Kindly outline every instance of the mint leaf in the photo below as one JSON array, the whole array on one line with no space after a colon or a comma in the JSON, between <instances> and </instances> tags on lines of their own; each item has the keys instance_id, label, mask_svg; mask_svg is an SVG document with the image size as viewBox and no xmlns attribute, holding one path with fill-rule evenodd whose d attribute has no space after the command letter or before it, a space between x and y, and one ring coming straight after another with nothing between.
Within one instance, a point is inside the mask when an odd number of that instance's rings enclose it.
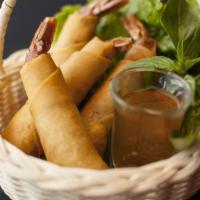
<instances>
[{"instance_id":1,"label":"mint leaf","mask_svg":"<svg viewBox=\"0 0 200 200\"><path fill-rule=\"evenodd\" d=\"M198 57L200 53L200 44L199 46L200 38L200 16L196 9L192 6L185 0L168 0L165 7L164 8L161 19L161 23L163 27L170 36L176 48L178 48L178 44L179 44L181 40L183 43L183 54L185 58L190 59ZM173 15L173 20L172 18Z\"/></svg>"},{"instance_id":2,"label":"mint leaf","mask_svg":"<svg viewBox=\"0 0 200 200\"><path fill-rule=\"evenodd\" d=\"M154 56L156 57L144 59L134 62L133 63L128 65L128 68L135 68L142 67L140 68L144 67L156 69L156 68L159 69L164 69L170 71L177 72L179 73L177 65L178 64L169 58L162 56Z\"/></svg>"}]
</instances>

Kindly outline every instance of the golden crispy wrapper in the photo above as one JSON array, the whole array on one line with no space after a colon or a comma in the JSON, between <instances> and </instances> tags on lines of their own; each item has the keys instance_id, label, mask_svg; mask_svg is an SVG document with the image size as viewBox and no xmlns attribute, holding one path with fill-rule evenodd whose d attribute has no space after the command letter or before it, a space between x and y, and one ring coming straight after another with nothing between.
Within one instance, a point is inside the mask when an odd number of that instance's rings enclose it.
<instances>
[{"instance_id":1,"label":"golden crispy wrapper","mask_svg":"<svg viewBox=\"0 0 200 200\"><path fill-rule=\"evenodd\" d=\"M81 118L81 116L71 96L70 91L66 84L61 72L57 69L50 56L46 54L44 54L25 64L21 71L22 79L29 99L29 103L32 116L47 160L60 165L70 167L78 167L100 169L105 169L106 165L96 151L87 132L86 128ZM46 78L43 77L50 73ZM40 76L37 72L40 71ZM42 83L39 81L43 79ZM37 70L40 66L40 70ZM54 69L52 73L52 69Z\"/></svg>"}]
</instances>

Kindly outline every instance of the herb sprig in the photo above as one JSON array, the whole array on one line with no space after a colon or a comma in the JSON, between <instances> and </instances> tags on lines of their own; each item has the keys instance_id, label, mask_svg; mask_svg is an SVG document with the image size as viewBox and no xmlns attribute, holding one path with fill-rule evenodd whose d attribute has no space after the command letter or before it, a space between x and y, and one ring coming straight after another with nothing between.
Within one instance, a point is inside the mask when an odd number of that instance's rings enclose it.
<instances>
[{"instance_id":1,"label":"herb sprig","mask_svg":"<svg viewBox=\"0 0 200 200\"><path fill-rule=\"evenodd\" d=\"M176 49L176 59L173 59L161 56L157 56L150 59L145 59L134 63L129 66L134 68L139 67L149 66L154 68L163 69L174 72L185 78L191 86L193 90L194 95L194 99L193 104L187 113L184 122L181 132L175 135L171 135L172 142L177 150L182 150L190 146L197 138L200 129L200 74L196 74L193 76L189 73L190 71L196 63L200 62L200 44L200 16L197 9L190 3L186 0L169 0L167 1L162 1L164 5L161 11L160 19L160 23L164 29L170 37Z\"/></svg>"}]
</instances>

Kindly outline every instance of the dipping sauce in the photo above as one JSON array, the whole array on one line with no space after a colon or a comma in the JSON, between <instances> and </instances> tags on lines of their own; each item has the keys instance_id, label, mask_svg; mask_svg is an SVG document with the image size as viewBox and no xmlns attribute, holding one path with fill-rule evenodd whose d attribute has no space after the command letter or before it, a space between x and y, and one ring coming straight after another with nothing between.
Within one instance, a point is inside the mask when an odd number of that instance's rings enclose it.
<instances>
[{"instance_id":1,"label":"dipping sauce","mask_svg":"<svg viewBox=\"0 0 200 200\"><path fill-rule=\"evenodd\" d=\"M174 153L174 149L171 143L169 138L171 134L175 131L180 131L183 119L183 115L175 116L170 116L161 114L175 111L181 106L178 100L173 96L163 90L155 88L150 88L133 91L121 98L131 107L128 110L127 108L121 109L115 108L115 114L113 127L112 144L112 159L114 167L120 167L139 166L163 159L170 157Z\"/></svg>"}]
</instances>

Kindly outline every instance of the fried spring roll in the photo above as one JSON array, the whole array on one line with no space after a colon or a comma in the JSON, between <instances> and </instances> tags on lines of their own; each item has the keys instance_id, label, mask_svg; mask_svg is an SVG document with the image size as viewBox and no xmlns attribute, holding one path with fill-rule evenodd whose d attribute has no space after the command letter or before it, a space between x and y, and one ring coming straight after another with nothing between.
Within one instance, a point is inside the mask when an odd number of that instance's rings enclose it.
<instances>
[{"instance_id":1,"label":"fried spring roll","mask_svg":"<svg viewBox=\"0 0 200 200\"><path fill-rule=\"evenodd\" d=\"M125 24L129 32L131 31L132 36L135 41L135 43L132 47L126 54L123 60L115 67L111 73L103 83L89 100L83 108L81 113L84 121L89 131L91 137L96 148L100 154L103 154L106 148L108 134L111 128L114 110L114 108L111 93L109 88L110 80L118 74L125 69L128 64L141 59L151 57L155 55L155 41L148 37L147 33L143 25L139 22L137 18L131 17L126 19Z\"/></svg>"},{"instance_id":2,"label":"fried spring roll","mask_svg":"<svg viewBox=\"0 0 200 200\"><path fill-rule=\"evenodd\" d=\"M65 80L70 87L72 95L74 100L77 105L84 99L87 93L109 66L111 63L112 59L116 53L121 47L125 47L129 48L131 42L129 38L117 38L111 41L104 42L95 36L81 51L75 53L61 66L61 70L63 74Z\"/></svg>"},{"instance_id":3,"label":"fried spring roll","mask_svg":"<svg viewBox=\"0 0 200 200\"><path fill-rule=\"evenodd\" d=\"M50 53L52 58L57 66L59 67L66 62L69 57L75 52L78 51L84 47L85 43L76 43L78 44L73 44L69 45L66 47L64 47L60 49L54 49L50 50Z\"/></svg>"},{"instance_id":4,"label":"fried spring roll","mask_svg":"<svg viewBox=\"0 0 200 200\"><path fill-rule=\"evenodd\" d=\"M104 72L110 64L113 56L115 55L116 51L119 51L120 49L129 48L130 44L130 38L123 38L125 39L118 38L111 41L104 42L97 38L93 38L81 51L76 52L69 58L67 62L60 67L64 77L65 81L68 85L74 101L78 105L82 101L87 93L98 79ZM36 156L40 156L43 152L39 141L37 135L37 133L32 120L28 104L30 103L28 101L25 106L18 111L18 112L10 122L3 133L3 137L26 153L32 155ZM39 69L38 71L38 77L41 76ZM40 82L44 79L41 77Z\"/></svg>"},{"instance_id":5,"label":"fried spring roll","mask_svg":"<svg viewBox=\"0 0 200 200\"><path fill-rule=\"evenodd\" d=\"M61 71L57 68L49 54L46 53L49 47L49 43L53 40L49 39L53 32L46 34L49 29L44 28L50 26L55 19L47 18L43 22L36 33L27 56L26 62L21 71L22 82L23 82L29 101L29 106L33 120L39 136L47 160L59 165L69 167L78 167L98 169L107 169L106 165L96 151L88 134L85 126L81 118L81 116L71 96L70 91L62 75ZM39 81L43 79L43 82Z\"/></svg>"},{"instance_id":6,"label":"fried spring roll","mask_svg":"<svg viewBox=\"0 0 200 200\"><path fill-rule=\"evenodd\" d=\"M96 27L101 16L107 13L114 11L118 9L127 3L127 0L99 0L86 6L81 9L80 11L76 12L69 17L66 21L59 38L55 46L50 51L52 57L57 66L61 66L71 55L73 53L83 48L84 45L93 37L96 30Z\"/></svg>"},{"instance_id":7,"label":"fried spring roll","mask_svg":"<svg viewBox=\"0 0 200 200\"><path fill-rule=\"evenodd\" d=\"M28 96L30 101L30 108L33 118L34 123L38 132L41 143L47 160L60 165L70 167L78 167L100 169L105 169L106 165L97 153L86 130L86 128L74 103L70 94L70 91L65 82L59 69L58 70L48 54L42 54L42 55L25 64L21 72L22 79ZM38 73L38 69L45 68L44 62L48 66L47 70L54 68L54 72L49 76L37 87L33 84L35 77L37 80Z\"/></svg>"},{"instance_id":8,"label":"fried spring roll","mask_svg":"<svg viewBox=\"0 0 200 200\"><path fill-rule=\"evenodd\" d=\"M56 43L54 48L57 49L68 46L69 45L79 43L86 43L94 36L96 29L96 27L98 23L101 16L107 13L118 9L124 5L129 1L127 0L99 0L95 2L88 5L79 11L71 15L66 21L57 42Z\"/></svg>"},{"instance_id":9,"label":"fried spring roll","mask_svg":"<svg viewBox=\"0 0 200 200\"><path fill-rule=\"evenodd\" d=\"M11 120L3 133L3 137L8 141L28 154L33 155L39 156L41 155L43 151L42 152L41 144L36 131L32 116L30 112L29 106L29 102L27 101L25 105L21 108ZM53 35L55 30L56 25L56 21L52 18L47 18L40 26L34 36L33 41L38 39L36 38L41 38L41 39L45 38L45 42L46 48L41 49L41 51L46 51L49 49L53 39ZM40 61L41 65L46 67L40 68L40 65L38 65L37 76L31 84L34 87L38 87L44 80L48 76L55 71L55 67L53 64L49 65L49 61L48 59L44 59ZM30 48L31 54L28 54L34 57L36 57L38 53L42 53L35 50L37 50L37 45L36 47L34 42ZM32 59L27 57L26 59ZM51 62L53 63L52 59ZM53 66L52 68L50 67Z\"/></svg>"}]
</instances>

